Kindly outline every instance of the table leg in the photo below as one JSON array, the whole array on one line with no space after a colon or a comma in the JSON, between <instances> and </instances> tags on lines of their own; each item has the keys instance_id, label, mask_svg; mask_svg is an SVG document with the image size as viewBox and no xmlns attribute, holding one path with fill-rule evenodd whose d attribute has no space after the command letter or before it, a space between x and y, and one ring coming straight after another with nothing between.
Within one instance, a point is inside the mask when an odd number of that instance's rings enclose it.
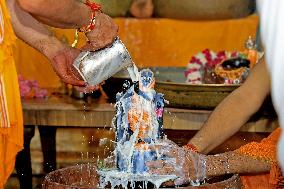
<instances>
[{"instance_id":1,"label":"table leg","mask_svg":"<svg viewBox=\"0 0 284 189\"><path fill-rule=\"evenodd\" d=\"M32 189L32 169L31 164L30 145L31 139L33 138L35 131L35 127L33 126L25 126L24 131L24 149L17 154L15 166L17 173L18 178L20 183L20 188L23 189Z\"/></svg>"},{"instance_id":2,"label":"table leg","mask_svg":"<svg viewBox=\"0 0 284 189\"><path fill-rule=\"evenodd\" d=\"M56 170L56 127L39 126L38 128L39 130L40 136L44 162L43 163L43 169L45 173L48 173L52 171Z\"/></svg>"}]
</instances>

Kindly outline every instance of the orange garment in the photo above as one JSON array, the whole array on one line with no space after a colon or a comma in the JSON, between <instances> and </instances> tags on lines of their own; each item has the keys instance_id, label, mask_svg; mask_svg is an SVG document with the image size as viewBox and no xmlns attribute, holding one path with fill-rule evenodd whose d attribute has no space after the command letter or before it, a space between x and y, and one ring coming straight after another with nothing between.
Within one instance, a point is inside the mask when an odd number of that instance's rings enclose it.
<instances>
[{"instance_id":1,"label":"orange garment","mask_svg":"<svg viewBox=\"0 0 284 189\"><path fill-rule=\"evenodd\" d=\"M6 122L0 121L0 189L3 189L6 182L12 172L14 168L15 158L17 153L22 149L23 143L23 126L22 111L17 76L16 69L14 61L13 52L12 48L15 42L16 38L13 31L10 21L10 19L6 5L4 0L0 0L0 8L1 12L0 17L1 27L0 40L0 50L0 72L1 84L0 105L2 108L0 114L0 119L6 118Z\"/></svg>"},{"instance_id":2,"label":"orange garment","mask_svg":"<svg viewBox=\"0 0 284 189\"><path fill-rule=\"evenodd\" d=\"M149 130L150 118L148 112L142 110L142 111L135 108L131 108L129 112L128 113L128 117L130 125L131 130L134 132L135 132L136 128L139 127L138 138L141 139L147 137L147 133Z\"/></svg>"},{"instance_id":3,"label":"orange garment","mask_svg":"<svg viewBox=\"0 0 284 189\"><path fill-rule=\"evenodd\" d=\"M259 175L255 175L245 176L241 176L241 180L244 187L244 189L274 189L274 188L269 182L269 180L270 174L263 174Z\"/></svg>"},{"instance_id":4,"label":"orange garment","mask_svg":"<svg viewBox=\"0 0 284 189\"><path fill-rule=\"evenodd\" d=\"M252 176L242 176L241 178L245 189L274 189L278 187L281 183L281 179L279 179L281 175L279 170L276 165L277 165L276 147L281 133L281 129L277 128L275 131L270 134L267 138L263 139L260 143L254 142L248 144L243 146L236 150L236 152L246 155L250 156L250 157L261 160L271 163L272 167L270 174L264 174Z\"/></svg>"}]
</instances>

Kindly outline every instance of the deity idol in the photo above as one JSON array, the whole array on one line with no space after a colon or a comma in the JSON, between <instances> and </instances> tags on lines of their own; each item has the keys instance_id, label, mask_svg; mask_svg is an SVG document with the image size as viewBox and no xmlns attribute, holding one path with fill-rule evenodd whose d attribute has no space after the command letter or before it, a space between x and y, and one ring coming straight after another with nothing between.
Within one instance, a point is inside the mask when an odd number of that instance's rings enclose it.
<instances>
[{"instance_id":1,"label":"deity idol","mask_svg":"<svg viewBox=\"0 0 284 189\"><path fill-rule=\"evenodd\" d=\"M161 139L163 136L163 121L164 99L163 95L158 93L154 90L155 80L153 72L147 68L139 72L139 82L130 87L124 88L125 90L117 95L117 113L114 121L114 125L116 129L116 141L117 143L116 148L117 166L119 171L141 174L148 171L145 162L157 159L157 155L155 151L151 149L157 139Z\"/></svg>"}]
</instances>

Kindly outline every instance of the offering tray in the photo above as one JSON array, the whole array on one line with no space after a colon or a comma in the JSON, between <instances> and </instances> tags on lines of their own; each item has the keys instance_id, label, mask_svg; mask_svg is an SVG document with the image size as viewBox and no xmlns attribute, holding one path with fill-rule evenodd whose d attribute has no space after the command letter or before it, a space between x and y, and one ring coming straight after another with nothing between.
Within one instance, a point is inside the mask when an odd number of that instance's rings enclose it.
<instances>
[{"instance_id":1,"label":"offering tray","mask_svg":"<svg viewBox=\"0 0 284 189\"><path fill-rule=\"evenodd\" d=\"M165 99L170 102L167 107L181 108L200 109L213 109L228 95L234 90L240 86L235 84L234 85L222 84L186 84L186 78L184 75L185 67L149 67L154 73L156 78L156 82L155 89L156 91L165 95ZM115 94L120 91L125 80L130 80L129 75L127 71L121 71L113 76L113 77L107 80L103 86L105 92L109 98L111 102L115 102Z\"/></svg>"},{"instance_id":2,"label":"offering tray","mask_svg":"<svg viewBox=\"0 0 284 189\"><path fill-rule=\"evenodd\" d=\"M225 98L233 91L241 85L237 84L187 84L185 81L186 79L184 75L185 67L153 67L152 70L155 74L156 78L156 88L155 86L156 91L165 95L165 99L169 101L168 107L182 108L199 109L213 109Z\"/></svg>"}]
</instances>

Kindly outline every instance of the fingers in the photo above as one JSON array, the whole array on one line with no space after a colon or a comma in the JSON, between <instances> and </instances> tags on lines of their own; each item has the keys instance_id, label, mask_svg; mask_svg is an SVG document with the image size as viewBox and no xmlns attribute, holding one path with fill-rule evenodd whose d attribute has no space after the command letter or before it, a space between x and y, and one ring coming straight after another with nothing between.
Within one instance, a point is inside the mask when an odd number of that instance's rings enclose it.
<instances>
[{"instance_id":1,"label":"fingers","mask_svg":"<svg viewBox=\"0 0 284 189\"><path fill-rule=\"evenodd\" d=\"M162 146L158 152L159 153L161 154L159 155L163 155L169 158L177 158L178 156L178 149L174 147L168 147Z\"/></svg>"},{"instance_id":2,"label":"fingers","mask_svg":"<svg viewBox=\"0 0 284 189\"><path fill-rule=\"evenodd\" d=\"M77 86L86 86L86 83L83 81L77 78L74 74L70 73L68 75L68 73L67 69L62 66L62 65L59 64L55 65L57 64L52 64L54 69L54 70L63 82L65 82L65 83Z\"/></svg>"},{"instance_id":3,"label":"fingers","mask_svg":"<svg viewBox=\"0 0 284 189\"><path fill-rule=\"evenodd\" d=\"M98 13L96 14L95 29L90 32L89 32L86 34L89 40L93 47L92 49L95 50L97 50L105 47L111 45L117 36L118 30L118 26L114 23L112 18L102 13Z\"/></svg>"},{"instance_id":4,"label":"fingers","mask_svg":"<svg viewBox=\"0 0 284 189\"><path fill-rule=\"evenodd\" d=\"M89 86L81 87L75 86L75 89L79 91L80 92L89 93L94 91L99 90L100 87L98 86Z\"/></svg>"},{"instance_id":5,"label":"fingers","mask_svg":"<svg viewBox=\"0 0 284 189\"><path fill-rule=\"evenodd\" d=\"M77 54L81 51L77 51L72 49L66 49L63 51L59 52L56 56L52 58L51 64L54 70L61 79L64 82L72 85L79 86L86 86L86 83L77 77L74 73L72 69L73 57L79 55Z\"/></svg>"},{"instance_id":6,"label":"fingers","mask_svg":"<svg viewBox=\"0 0 284 189\"><path fill-rule=\"evenodd\" d=\"M168 160L161 160L151 161L146 163L147 167L151 170L160 170L162 169L170 172L174 172L175 169L174 168L176 164L175 165L175 161L173 161L170 159Z\"/></svg>"},{"instance_id":7,"label":"fingers","mask_svg":"<svg viewBox=\"0 0 284 189\"><path fill-rule=\"evenodd\" d=\"M95 50L101 49L109 46L112 45L113 41L115 40L116 36L115 37L105 36L101 36L98 34L99 35L95 38L89 41L92 41L90 42L92 46L92 49Z\"/></svg>"},{"instance_id":8,"label":"fingers","mask_svg":"<svg viewBox=\"0 0 284 189\"><path fill-rule=\"evenodd\" d=\"M158 160L154 161L151 161L146 163L147 167L150 169L158 168L162 168L164 165L164 161L162 160Z\"/></svg>"},{"instance_id":9,"label":"fingers","mask_svg":"<svg viewBox=\"0 0 284 189\"><path fill-rule=\"evenodd\" d=\"M113 36L108 33L104 34L99 33L102 31L99 31L95 29L94 28L92 35L97 35L94 37L88 37L89 40L93 47L92 49L95 50L97 50L111 45L117 36L115 36L117 35Z\"/></svg>"},{"instance_id":10,"label":"fingers","mask_svg":"<svg viewBox=\"0 0 284 189\"><path fill-rule=\"evenodd\" d=\"M86 86L86 83L83 81L71 76L66 76L64 77L60 77L62 81L68 84L70 84L76 86Z\"/></svg>"},{"instance_id":11,"label":"fingers","mask_svg":"<svg viewBox=\"0 0 284 189\"><path fill-rule=\"evenodd\" d=\"M181 185L185 184L188 180L185 176L185 173L179 171L175 168L179 167L173 160L172 162L170 158L169 160L160 160L147 162L146 164L149 170L150 175L151 174L158 175L175 175L179 177L174 182L175 185ZM173 182L168 182L170 183L164 183L163 185L169 186L173 185Z\"/></svg>"},{"instance_id":12,"label":"fingers","mask_svg":"<svg viewBox=\"0 0 284 189\"><path fill-rule=\"evenodd\" d=\"M150 169L149 172L150 174L159 175L171 175L175 174L175 171L173 167L165 167L161 168L155 169Z\"/></svg>"},{"instance_id":13,"label":"fingers","mask_svg":"<svg viewBox=\"0 0 284 189\"><path fill-rule=\"evenodd\" d=\"M102 42L104 43L100 42L98 41L100 40L95 40L91 42L93 50L97 50L101 49L107 45L103 45L106 43Z\"/></svg>"}]
</instances>

